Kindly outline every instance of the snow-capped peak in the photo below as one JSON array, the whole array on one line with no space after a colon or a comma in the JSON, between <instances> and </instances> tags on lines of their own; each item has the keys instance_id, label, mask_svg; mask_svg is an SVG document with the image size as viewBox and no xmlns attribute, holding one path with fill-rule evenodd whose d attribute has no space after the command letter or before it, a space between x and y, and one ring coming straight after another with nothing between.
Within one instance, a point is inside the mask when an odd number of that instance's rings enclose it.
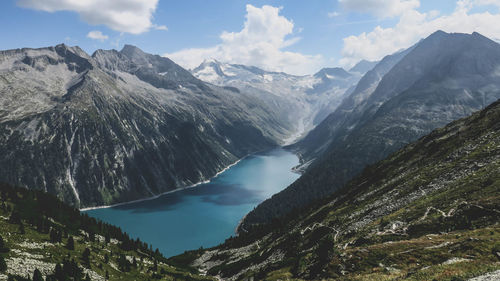
<instances>
[{"instance_id":1,"label":"snow-capped peak","mask_svg":"<svg viewBox=\"0 0 500 281\"><path fill-rule=\"evenodd\" d=\"M201 63L204 64L219 64L221 63L214 58L209 58L207 59L203 59L205 60Z\"/></svg>"},{"instance_id":2,"label":"snow-capped peak","mask_svg":"<svg viewBox=\"0 0 500 281\"><path fill-rule=\"evenodd\" d=\"M192 72L195 76L204 81L215 84L220 84L220 80L226 75L221 67L222 65L220 62L213 58L209 58L204 60L199 66L192 70Z\"/></svg>"}]
</instances>

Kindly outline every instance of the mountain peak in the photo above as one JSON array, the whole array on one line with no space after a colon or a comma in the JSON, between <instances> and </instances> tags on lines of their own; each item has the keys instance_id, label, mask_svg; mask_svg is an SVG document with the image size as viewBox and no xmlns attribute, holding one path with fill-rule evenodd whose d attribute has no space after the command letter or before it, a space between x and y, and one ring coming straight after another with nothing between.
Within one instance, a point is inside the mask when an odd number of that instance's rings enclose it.
<instances>
[{"instance_id":1,"label":"mountain peak","mask_svg":"<svg viewBox=\"0 0 500 281\"><path fill-rule=\"evenodd\" d=\"M378 61L372 61L364 60L364 59L360 61L351 68L350 67L349 72L355 72L363 74L367 72L377 65Z\"/></svg>"},{"instance_id":2,"label":"mountain peak","mask_svg":"<svg viewBox=\"0 0 500 281\"><path fill-rule=\"evenodd\" d=\"M214 58L206 58L208 59L203 59L205 60L201 63L204 64L222 64L219 61Z\"/></svg>"},{"instance_id":3,"label":"mountain peak","mask_svg":"<svg viewBox=\"0 0 500 281\"><path fill-rule=\"evenodd\" d=\"M204 76L205 80L209 82L214 83L215 79L217 79L217 77L221 77L226 76L221 68L221 63L215 59L213 58L208 58L203 61L200 65L192 70L193 73L202 72L206 72ZM206 77L209 74L210 78Z\"/></svg>"},{"instance_id":4,"label":"mountain peak","mask_svg":"<svg viewBox=\"0 0 500 281\"><path fill-rule=\"evenodd\" d=\"M427 37L421 40L420 43L422 42L429 41L437 41L446 40L454 38L461 38L466 40L469 39L476 40L478 39L493 42L492 40L488 38L477 32L472 32L471 34L465 33L448 33L441 30L438 30L433 33Z\"/></svg>"},{"instance_id":5,"label":"mountain peak","mask_svg":"<svg viewBox=\"0 0 500 281\"><path fill-rule=\"evenodd\" d=\"M443 36L450 35L450 33L448 33L442 30L438 30L434 32L428 37L433 36Z\"/></svg>"},{"instance_id":6,"label":"mountain peak","mask_svg":"<svg viewBox=\"0 0 500 281\"><path fill-rule=\"evenodd\" d=\"M54 47L57 48L62 49L60 48L68 49L68 47L65 43L62 43L58 44Z\"/></svg>"},{"instance_id":7,"label":"mountain peak","mask_svg":"<svg viewBox=\"0 0 500 281\"><path fill-rule=\"evenodd\" d=\"M71 47L63 43L62 43L53 47L53 51L54 49L59 55L63 56L69 52L86 59L89 59L90 57L85 51L78 46L73 46ZM52 48L51 46L49 49Z\"/></svg>"},{"instance_id":8,"label":"mountain peak","mask_svg":"<svg viewBox=\"0 0 500 281\"><path fill-rule=\"evenodd\" d=\"M136 46L129 44L125 44L122 49L121 52L132 51L141 51L142 53L142 50Z\"/></svg>"},{"instance_id":9,"label":"mountain peak","mask_svg":"<svg viewBox=\"0 0 500 281\"><path fill-rule=\"evenodd\" d=\"M121 51L119 52L122 53L124 55L128 57L141 56L145 55L145 53L139 48L133 45L125 44Z\"/></svg>"},{"instance_id":10,"label":"mountain peak","mask_svg":"<svg viewBox=\"0 0 500 281\"><path fill-rule=\"evenodd\" d=\"M340 78L346 78L351 76L351 74L344 69L340 67L335 67L333 68L324 68L315 74L314 75L314 76L319 77L324 77L329 78L332 76Z\"/></svg>"}]
</instances>

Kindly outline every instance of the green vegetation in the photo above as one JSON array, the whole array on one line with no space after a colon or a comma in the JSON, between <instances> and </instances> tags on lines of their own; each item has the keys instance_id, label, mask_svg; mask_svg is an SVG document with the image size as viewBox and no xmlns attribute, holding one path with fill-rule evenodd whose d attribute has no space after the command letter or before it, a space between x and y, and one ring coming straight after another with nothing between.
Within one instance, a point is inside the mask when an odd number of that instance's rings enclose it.
<instances>
[{"instance_id":1,"label":"green vegetation","mask_svg":"<svg viewBox=\"0 0 500 281\"><path fill-rule=\"evenodd\" d=\"M288 216L264 225L258 225L217 247L203 251L189 252L173 259L206 271L211 275L240 280L308 280L313 279L352 280L464 280L500 269L500 101L482 111L437 130L393 154L386 159L369 167L339 191L302 209L295 210Z\"/></svg>"},{"instance_id":2,"label":"green vegetation","mask_svg":"<svg viewBox=\"0 0 500 281\"><path fill-rule=\"evenodd\" d=\"M133 240L119 228L96 220L63 203L51 195L42 192L13 187L5 184L0 184L0 279L19 280L46 280L50 281L69 280L212 280L212 278L200 276L190 271L172 266L157 250L153 250L151 246L138 240Z\"/></svg>"}]
</instances>

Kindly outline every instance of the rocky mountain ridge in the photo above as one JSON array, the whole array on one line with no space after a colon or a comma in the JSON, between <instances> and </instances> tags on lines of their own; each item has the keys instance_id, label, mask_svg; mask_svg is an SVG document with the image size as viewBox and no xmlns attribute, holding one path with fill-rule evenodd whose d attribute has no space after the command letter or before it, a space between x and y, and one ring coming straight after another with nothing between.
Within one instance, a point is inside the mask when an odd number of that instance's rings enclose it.
<instances>
[{"instance_id":1,"label":"rocky mountain ridge","mask_svg":"<svg viewBox=\"0 0 500 281\"><path fill-rule=\"evenodd\" d=\"M343 188L332 194L269 224L254 228L249 232L242 231L238 237L227 239L225 243L211 249L190 252L172 259L189 263L195 268L224 280L449 280L494 280L500 276L500 229L498 224L500 211L500 100L483 110L436 130L392 154L386 159L368 167Z\"/></svg>"},{"instance_id":2,"label":"rocky mountain ridge","mask_svg":"<svg viewBox=\"0 0 500 281\"><path fill-rule=\"evenodd\" d=\"M19 49L0 52L0 181L33 188L41 188L78 207L99 206L152 196L160 193L206 180L230 164L250 153L276 146L294 130L284 122L263 102L249 95L207 84L196 78L167 58L148 54L135 47L126 45L121 51L98 50L91 57L77 47L59 46L37 49Z\"/></svg>"},{"instance_id":3,"label":"rocky mountain ridge","mask_svg":"<svg viewBox=\"0 0 500 281\"><path fill-rule=\"evenodd\" d=\"M500 65L500 44L493 41L477 33L469 34L450 34L438 31L418 43L414 47L383 60L371 71L367 73L365 77L378 71L380 65L391 66L385 62L400 56L396 61L380 79L373 79L374 83L366 83L369 87L364 87L366 79L361 79L352 95L345 99L341 106L292 149L296 149L303 161L311 158L310 152L318 153L301 178L285 189L264 202L246 216L244 223L247 227L281 217L295 208L300 208L315 200L329 195L340 188L368 165L385 158L391 153L435 129L457 119L477 111L500 98L500 81L497 76Z\"/></svg>"}]
</instances>

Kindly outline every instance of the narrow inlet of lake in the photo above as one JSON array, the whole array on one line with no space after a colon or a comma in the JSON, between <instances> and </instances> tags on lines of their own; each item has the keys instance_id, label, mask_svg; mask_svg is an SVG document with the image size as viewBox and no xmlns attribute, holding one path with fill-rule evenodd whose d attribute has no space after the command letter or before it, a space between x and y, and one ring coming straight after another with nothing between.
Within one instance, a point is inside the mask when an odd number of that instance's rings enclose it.
<instances>
[{"instance_id":1,"label":"narrow inlet of lake","mask_svg":"<svg viewBox=\"0 0 500 281\"><path fill-rule=\"evenodd\" d=\"M285 188L300 176L290 170L299 163L297 156L280 148L263 153L259 153L249 156L205 184L161 196L155 199L113 207L86 211L88 215L120 227L132 237L151 244L156 247L167 257L182 253L187 250L216 246L235 233L235 229L241 219L259 203Z\"/></svg>"}]
</instances>

